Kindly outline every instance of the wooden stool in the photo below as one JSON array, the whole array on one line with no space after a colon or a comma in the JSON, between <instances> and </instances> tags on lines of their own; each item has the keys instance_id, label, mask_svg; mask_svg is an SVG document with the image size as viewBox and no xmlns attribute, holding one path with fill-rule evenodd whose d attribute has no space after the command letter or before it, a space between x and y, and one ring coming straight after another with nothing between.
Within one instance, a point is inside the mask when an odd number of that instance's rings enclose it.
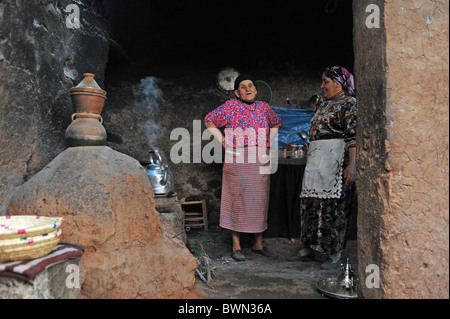
<instances>
[{"instance_id":1,"label":"wooden stool","mask_svg":"<svg viewBox=\"0 0 450 319\"><path fill-rule=\"evenodd\" d=\"M208 220L207 215L206 200L196 201L186 201L184 196L180 201L181 206L183 215L183 224L184 228L188 227L204 227L208 231ZM196 205L199 206L197 212L195 209L196 207L191 205ZM192 206L191 209L187 209L188 204Z\"/></svg>"}]
</instances>

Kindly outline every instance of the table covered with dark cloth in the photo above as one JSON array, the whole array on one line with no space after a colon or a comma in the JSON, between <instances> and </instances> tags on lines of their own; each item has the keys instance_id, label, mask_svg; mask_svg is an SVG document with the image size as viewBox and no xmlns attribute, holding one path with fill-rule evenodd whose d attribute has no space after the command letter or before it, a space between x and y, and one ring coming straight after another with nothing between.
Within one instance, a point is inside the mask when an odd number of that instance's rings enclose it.
<instances>
[{"instance_id":1,"label":"table covered with dark cloth","mask_svg":"<svg viewBox=\"0 0 450 319\"><path fill-rule=\"evenodd\" d=\"M305 158L299 159L279 159L278 168L276 172L270 176L270 192L268 218L268 228L264 233L264 237L300 238L300 200L299 196L301 191L303 175L306 162Z\"/></svg>"}]
</instances>

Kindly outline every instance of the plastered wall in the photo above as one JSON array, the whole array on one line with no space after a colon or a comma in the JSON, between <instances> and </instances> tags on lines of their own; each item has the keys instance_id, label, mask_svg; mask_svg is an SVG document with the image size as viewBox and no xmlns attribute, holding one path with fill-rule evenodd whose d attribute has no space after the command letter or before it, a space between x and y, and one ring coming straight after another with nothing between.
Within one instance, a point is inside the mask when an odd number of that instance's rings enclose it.
<instances>
[{"instance_id":1,"label":"plastered wall","mask_svg":"<svg viewBox=\"0 0 450 319\"><path fill-rule=\"evenodd\" d=\"M448 54L448 1L353 1L354 15L355 71L359 103L358 143L358 252L361 295L365 298L448 298L448 244L448 176L449 155L448 144L449 123L448 84L449 65ZM380 26L370 28L367 24L367 17L375 12L365 9L374 3L380 10Z\"/></svg>"}]
</instances>

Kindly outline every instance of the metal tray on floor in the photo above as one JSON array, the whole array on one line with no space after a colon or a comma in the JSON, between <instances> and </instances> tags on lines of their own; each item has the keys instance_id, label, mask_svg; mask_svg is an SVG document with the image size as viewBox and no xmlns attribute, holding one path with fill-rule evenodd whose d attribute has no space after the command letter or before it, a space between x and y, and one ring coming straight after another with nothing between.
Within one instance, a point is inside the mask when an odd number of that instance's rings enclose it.
<instances>
[{"instance_id":1,"label":"metal tray on floor","mask_svg":"<svg viewBox=\"0 0 450 319\"><path fill-rule=\"evenodd\" d=\"M316 283L316 287L322 294L333 298L342 299L357 299L358 297L356 288L347 289L341 286L341 285L337 278L326 278L328 279L321 280Z\"/></svg>"}]
</instances>

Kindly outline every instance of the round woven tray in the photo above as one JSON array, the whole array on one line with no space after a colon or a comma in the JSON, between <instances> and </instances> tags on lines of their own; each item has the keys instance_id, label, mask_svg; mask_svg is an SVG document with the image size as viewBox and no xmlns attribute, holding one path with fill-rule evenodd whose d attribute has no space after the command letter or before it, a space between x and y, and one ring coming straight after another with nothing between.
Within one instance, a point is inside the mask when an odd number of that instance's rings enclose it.
<instances>
[{"instance_id":1,"label":"round woven tray","mask_svg":"<svg viewBox=\"0 0 450 319\"><path fill-rule=\"evenodd\" d=\"M47 255L60 240L61 230L58 228L51 232L40 235L39 236L0 240L0 262L34 259Z\"/></svg>"},{"instance_id":2,"label":"round woven tray","mask_svg":"<svg viewBox=\"0 0 450 319\"><path fill-rule=\"evenodd\" d=\"M31 216L27 215L19 215L17 216L0 216L0 240L37 236L46 233L48 233L61 226L62 218L58 217Z\"/></svg>"}]
</instances>

